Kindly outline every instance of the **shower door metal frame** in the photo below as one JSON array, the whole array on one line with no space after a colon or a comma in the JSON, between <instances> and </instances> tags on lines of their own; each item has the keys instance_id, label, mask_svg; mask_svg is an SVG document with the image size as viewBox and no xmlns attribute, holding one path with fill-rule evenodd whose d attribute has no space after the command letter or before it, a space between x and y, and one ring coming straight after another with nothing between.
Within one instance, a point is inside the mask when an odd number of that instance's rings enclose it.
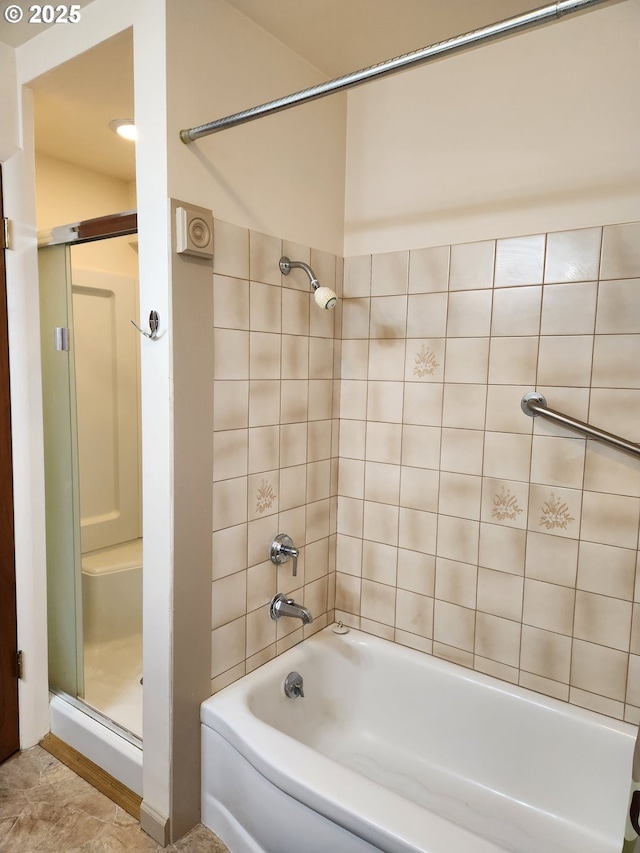
<instances>
[{"instance_id":1,"label":"shower door metal frame","mask_svg":"<svg viewBox=\"0 0 640 853\"><path fill-rule=\"evenodd\" d=\"M70 254L67 244L40 247L38 251L43 422L46 534L48 653L49 686L76 695L83 694L81 589L80 584L80 524L74 360L72 339L69 346L61 347L56 332L72 330L72 311L70 286Z\"/></svg>"},{"instance_id":2,"label":"shower door metal frame","mask_svg":"<svg viewBox=\"0 0 640 853\"><path fill-rule=\"evenodd\" d=\"M121 236L137 234L137 213L133 210L124 212L77 222L55 227L49 230L38 233L38 248L56 245L72 245Z\"/></svg>"}]
</instances>

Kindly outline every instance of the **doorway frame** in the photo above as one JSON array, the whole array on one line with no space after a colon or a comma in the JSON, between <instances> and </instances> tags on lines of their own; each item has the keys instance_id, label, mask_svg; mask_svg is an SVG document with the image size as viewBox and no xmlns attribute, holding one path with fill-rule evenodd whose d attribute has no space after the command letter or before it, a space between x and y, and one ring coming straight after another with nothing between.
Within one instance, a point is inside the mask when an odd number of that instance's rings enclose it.
<instances>
[{"instance_id":1,"label":"doorway frame","mask_svg":"<svg viewBox=\"0 0 640 853\"><path fill-rule=\"evenodd\" d=\"M0 762L19 750L20 746L18 683L19 677L17 619L13 479L10 378L5 246L0 251L0 607ZM0 220L4 215L2 169L0 164Z\"/></svg>"}]
</instances>

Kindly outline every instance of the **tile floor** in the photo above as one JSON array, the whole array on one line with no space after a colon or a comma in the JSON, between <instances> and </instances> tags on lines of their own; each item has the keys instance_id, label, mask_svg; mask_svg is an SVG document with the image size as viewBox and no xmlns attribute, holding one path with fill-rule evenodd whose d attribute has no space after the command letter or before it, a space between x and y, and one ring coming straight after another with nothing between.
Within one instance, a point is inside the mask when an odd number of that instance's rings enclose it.
<instances>
[{"instance_id":1,"label":"tile floor","mask_svg":"<svg viewBox=\"0 0 640 853\"><path fill-rule=\"evenodd\" d=\"M163 849L141 830L133 818L43 749L37 746L9 758L0 767L0 853L107 853L152 853ZM228 848L206 828L198 826L178 842L164 849L170 853L229 853Z\"/></svg>"}]
</instances>

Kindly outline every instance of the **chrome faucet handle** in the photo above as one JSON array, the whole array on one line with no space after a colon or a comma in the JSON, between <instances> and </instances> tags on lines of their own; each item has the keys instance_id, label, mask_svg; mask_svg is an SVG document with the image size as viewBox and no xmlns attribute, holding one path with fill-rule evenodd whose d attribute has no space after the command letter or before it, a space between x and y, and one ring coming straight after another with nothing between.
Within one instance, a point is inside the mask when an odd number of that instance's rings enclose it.
<instances>
[{"instance_id":1,"label":"chrome faucet handle","mask_svg":"<svg viewBox=\"0 0 640 853\"><path fill-rule=\"evenodd\" d=\"M288 698L304 698L303 680L302 676L296 671L292 671L286 678L284 686L284 692Z\"/></svg>"},{"instance_id":2,"label":"chrome faucet handle","mask_svg":"<svg viewBox=\"0 0 640 853\"><path fill-rule=\"evenodd\" d=\"M292 539L286 534L280 533L274 539L271 544L269 553L270 559L274 564L281 564L287 561L290 557L293 558L293 569L292 573L295 578L297 575L297 562L300 550L294 547Z\"/></svg>"}]
</instances>

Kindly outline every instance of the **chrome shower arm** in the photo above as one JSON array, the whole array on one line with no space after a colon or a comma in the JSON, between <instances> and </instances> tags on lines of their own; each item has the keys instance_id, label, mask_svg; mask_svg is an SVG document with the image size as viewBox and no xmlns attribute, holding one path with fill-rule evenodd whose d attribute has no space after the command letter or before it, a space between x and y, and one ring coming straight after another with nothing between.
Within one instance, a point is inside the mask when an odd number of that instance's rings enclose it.
<instances>
[{"instance_id":1,"label":"chrome shower arm","mask_svg":"<svg viewBox=\"0 0 640 853\"><path fill-rule=\"evenodd\" d=\"M316 290L320 285L318 280L310 266L304 262L298 261L293 261L285 256L280 259L279 266L283 275L288 275L291 270L295 268L303 269L306 273L314 290Z\"/></svg>"},{"instance_id":2,"label":"chrome shower arm","mask_svg":"<svg viewBox=\"0 0 640 853\"><path fill-rule=\"evenodd\" d=\"M324 309L334 308L337 300L336 292L327 287L321 286L315 274L309 265L304 262L298 261L293 261L286 256L282 256L279 262L279 266L280 270L283 275L288 275L292 268L298 268L304 270L308 277L314 292L314 299L317 305Z\"/></svg>"}]
</instances>

